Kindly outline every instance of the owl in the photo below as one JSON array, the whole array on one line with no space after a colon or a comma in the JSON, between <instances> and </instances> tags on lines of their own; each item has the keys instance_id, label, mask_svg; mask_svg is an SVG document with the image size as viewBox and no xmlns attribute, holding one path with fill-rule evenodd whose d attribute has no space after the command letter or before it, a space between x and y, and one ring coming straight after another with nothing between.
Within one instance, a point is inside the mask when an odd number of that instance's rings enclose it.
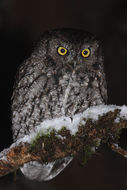
<instances>
[{"instance_id":1,"label":"owl","mask_svg":"<svg viewBox=\"0 0 127 190\"><path fill-rule=\"evenodd\" d=\"M107 99L107 94L105 76L103 64L103 52L101 43L90 33L76 29L57 29L43 33L30 56L19 68L16 76L16 80L12 97L12 124L13 138L15 142L26 135L29 135L35 128L37 126L47 119L51 120L62 116L66 116L71 118L76 114L81 113L91 106L99 105L105 103ZM50 180L56 176L72 161L73 157L65 157L65 158L56 160L45 164L45 163L38 161L32 161L23 165L20 169L25 176L30 179L40 180Z\"/></svg>"}]
</instances>

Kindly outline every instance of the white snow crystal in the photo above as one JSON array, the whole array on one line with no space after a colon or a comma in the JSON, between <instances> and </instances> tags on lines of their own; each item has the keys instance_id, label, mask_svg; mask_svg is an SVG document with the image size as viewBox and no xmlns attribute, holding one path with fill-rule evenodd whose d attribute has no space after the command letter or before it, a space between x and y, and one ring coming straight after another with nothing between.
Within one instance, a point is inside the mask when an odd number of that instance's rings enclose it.
<instances>
[{"instance_id":1,"label":"white snow crystal","mask_svg":"<svg viewBox=\"0 0 127 190\"><path fill-rule=\"evenodd\" d=\"M120 117L124 119L127 119L127 106L123 105L121 108Z\"/></svg>"}]
</instances>

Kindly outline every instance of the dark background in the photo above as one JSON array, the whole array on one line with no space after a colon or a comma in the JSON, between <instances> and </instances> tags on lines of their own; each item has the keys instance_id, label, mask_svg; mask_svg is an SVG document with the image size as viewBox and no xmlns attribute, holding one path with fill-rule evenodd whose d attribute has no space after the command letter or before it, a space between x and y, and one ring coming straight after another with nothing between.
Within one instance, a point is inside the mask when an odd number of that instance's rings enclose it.
<instances>
[{"instance_id":1,"label":"dark background","mask_svg":"<svg viewBox=\"0 0 127 190\"><path fill-rule=\"evenodd\" d=\"M98 36L104 42L105 62L105 69L107 78L109 99L107 103L120 105L127 104L127 26L127 7L124 1L118 0L62 0L64 1L56 0L0 0L0 76L1 112L0 125L1 129L0 136L0 151L12 143L11 124L11 114L10 110L12 89L14 81L14 77L18 66L22 63L22 61L28 57L31 51L33 42L37 40L42 32L50 29L64 27L84 29ZM18 171L16 183L14 180L14 175L11 174L0 179L0 190L18 190L22 189L29 190L34 190L39 189L50 190L83 190L81 189L90 190L127 190L127 160L119 155L113 152L106 146L102 146L99 150L97 154L93 156L91 160L89 160L86 166L82 167L76 159L56 178L48 182L36 182L25 179L22 174Z\"/></svg>"}]
</instances>

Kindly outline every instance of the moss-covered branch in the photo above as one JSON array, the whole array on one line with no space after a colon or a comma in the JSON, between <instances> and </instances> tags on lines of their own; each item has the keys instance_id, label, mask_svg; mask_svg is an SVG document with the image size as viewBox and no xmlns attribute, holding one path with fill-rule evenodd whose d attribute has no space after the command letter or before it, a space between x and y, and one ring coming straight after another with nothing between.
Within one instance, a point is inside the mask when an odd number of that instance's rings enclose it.
<instances>
[{"instance_id":1,"label":"moss-covered branch","mask_svg":"<svg viewBox=\"0 0 127 190\"><path fill-rule=\"evenodd\" d=\"M30 161L34 161L41 160L41 162L50 162L55 160L61 158L68 156L74 156L80 152L84 151L86 160L92 153L94 153L101 143L106 143L115 151L121 154L126 157L127 156L127 152L118 146L119 138L122 129L127 127L127 120L126 113L127 107L125 107L124 115L121 114L123 107L118 107L110 112L110 109L105 112L100 114L98 112L98 119L94 119L84 115L84 116L79 124L77 133L74 135L71 134L70 130L67 129L66 126L62 128L58 131L54 130L50 131L48 134L38 133L35 137L30 143L22 141L13 144L10 148L6 149L0 153L0 176L3 176L7 174L16 170L24 164Z\"/></svg>"}]
</instances>

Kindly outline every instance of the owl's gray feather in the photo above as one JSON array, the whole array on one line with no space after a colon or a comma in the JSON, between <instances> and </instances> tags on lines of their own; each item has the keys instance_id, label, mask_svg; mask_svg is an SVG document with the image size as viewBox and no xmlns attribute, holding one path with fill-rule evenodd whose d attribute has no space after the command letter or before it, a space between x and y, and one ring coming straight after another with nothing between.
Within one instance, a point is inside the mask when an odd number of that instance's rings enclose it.
<instances>
[{"instance_id":1,"label":"owl's gray feather","mask_svg":"<svg viewBox=\"0 0 127 190\"><path fill-rule=\"evenodd\" d=\"M59 30L54 30L43 34L35 49L31 55L20 67L17 74L16 81L12 98L12 113L13 133L14 141L22 137L31 133L34 128L45 120L59 117L64 115L71 117L75 114L80 113L87 109L88 107L105 103L107 99L107 94L104 69L103 66L103 54L101 44L93 35L83 31L70 29L61 29ZM25 164L21 171L30 179L47 180L53 178L70 162L72 158L67 158L50 163L47 165L36 162ZM85 59L81 54L81 50L89 48L91 53L89 57ZM63 56L58 54L58 48L61 46L67 49L67 54ZM41 172L37 169L40 164L42 165ZM31 169L32 167L32 174L34 177L30 175ZM56 174L51 175L56 169ZM52 165L52 170L48 168Z\"/></svg>"}]
</instances>

